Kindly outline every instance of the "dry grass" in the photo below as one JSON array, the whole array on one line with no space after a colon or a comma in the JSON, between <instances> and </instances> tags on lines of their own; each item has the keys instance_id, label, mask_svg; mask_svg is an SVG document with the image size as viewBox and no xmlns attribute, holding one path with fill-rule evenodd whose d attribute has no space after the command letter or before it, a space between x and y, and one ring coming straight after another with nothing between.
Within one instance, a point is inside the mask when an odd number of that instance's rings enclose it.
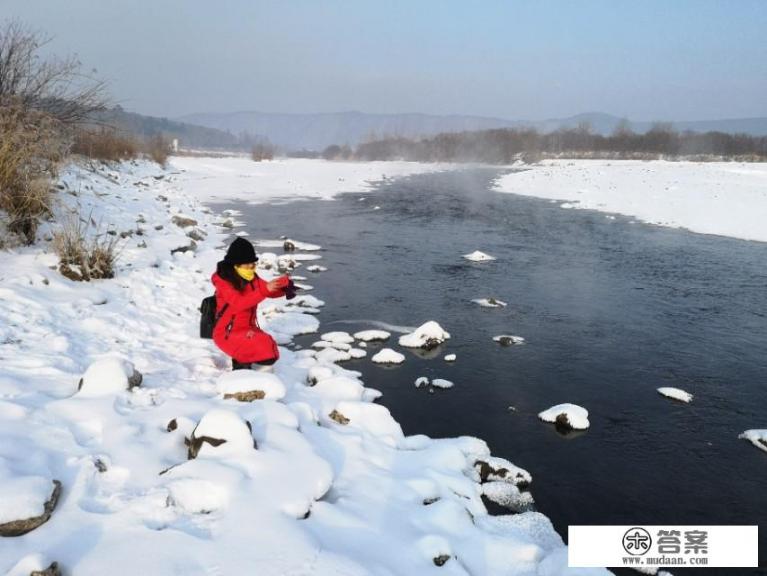
<instances>
[{"instance_id":1,"label":"dry grass","mask_svg":"<svg viewBox=\"0 0 767 576\"><path fill-rule=\"evenodd\" d=\"M259 162L265 160L273 160L274 156L274 148L269 144L258 144L253 146L251 150L251 157L254 161Z\"/></svg>"},{"instance_id":2,"label":"dry grass","mask_svg":"<svg viewBox=\"0 0 767 576\"><path fill-rule=\"evenodd\" d=\"M102 128L98 130L86 129L77 130L71 150L72 153L83 155L92 159L108 161L118 161L136 158L139 152L139 143L130 135L122 134L115 129L109 128Z\"/></svg>"},{"instance_id":3,"label":"dry grass","mask_svg":"<svg viewBox=\"0 0 767 576\"><path fill-rule=\"evenodd\" d=\"M165 167L170 151L170 143L163 135L159 134L148 139L144 145L144 152L154 161L161 166Z\"/></svg>"},{"instance_id":4,"label":"dry grass","mask_svg":"<svg viewBox=\"0 0 767 576\"><path fill-rule=\"evenodd\" d=\"M40 217L50 215L50 192L51 178L55 177L58 164L64 159L67 145L58 122L47 114L0 103L0 209L4 214L7 231L29 245L34 242ZM13 244L10 238L4 238L6 244Z\"/></svg>"},{"instance_id":5,"label":"dry grass","mask_svg":"<svg viewBox=\"0 0 767 576\"><path fill-rule=\"evenodd\" d=\"M75 281L87 281L104 278L114 278L115 264L119 256L119 237L97 231L88 239L88 233L92 220L90 216L86 219L77 214L71 214L64 222L59 230L54 233L53 246L60 259L59 271L65 276Z\"/></svg>"},{"instance_id":6,"label":"dry grass","mask_svg":"<svg viewBox=\"0 0 767 576\"><path fill-rule=\"evenodd\" d=\"M161 166L165 166L169 155L170 147L169 141L161 133L146 139L140 138L112 127L102 127L98 129L81 129L76 132L71 150L75 154L79 154L95 160L108 161L121 161L134 159L142 155L146 155Z\"/></svg>"}]
</instances>

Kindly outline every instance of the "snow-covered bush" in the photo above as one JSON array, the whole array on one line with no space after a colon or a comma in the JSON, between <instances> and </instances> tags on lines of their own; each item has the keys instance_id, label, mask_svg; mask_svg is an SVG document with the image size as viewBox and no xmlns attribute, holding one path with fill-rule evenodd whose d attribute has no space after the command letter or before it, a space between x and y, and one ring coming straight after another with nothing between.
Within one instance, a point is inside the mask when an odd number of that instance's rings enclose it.
<instances>
[{"instance_id":1,"label":"snow-covered bush","mask_svg":"<svg viewBox=\"0 0 767 576\"><path fill-rule=\"evenodd\" d=\"M59 270L61 274L72 280L79 281L89 281L93 279L113 278L116 260L119 256L119 235L97 231L89 237L89 229L92 224L92 219L89 215L87 219L78 214L69 214L63 221L60 227L53 235L53 246L60 259Z\"/></svg>"}]
</instances>

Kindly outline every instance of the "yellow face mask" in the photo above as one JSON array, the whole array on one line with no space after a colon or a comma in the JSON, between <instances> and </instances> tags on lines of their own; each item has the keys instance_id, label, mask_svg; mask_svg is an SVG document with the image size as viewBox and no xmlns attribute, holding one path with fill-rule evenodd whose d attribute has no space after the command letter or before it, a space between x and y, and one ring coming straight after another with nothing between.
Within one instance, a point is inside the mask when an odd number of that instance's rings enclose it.
<instances>
[{"instance_id":1,"label":"yellow face mask","mask_svg":"<svg viewBox=\"0 0 767 576\"><path fill-rule=\"evenodd\" d=\"M240 277L249 282L255 278L256 273L254 268L247 268L243 266L234 266L235 270Z\"/></svg>"}]
</instances>

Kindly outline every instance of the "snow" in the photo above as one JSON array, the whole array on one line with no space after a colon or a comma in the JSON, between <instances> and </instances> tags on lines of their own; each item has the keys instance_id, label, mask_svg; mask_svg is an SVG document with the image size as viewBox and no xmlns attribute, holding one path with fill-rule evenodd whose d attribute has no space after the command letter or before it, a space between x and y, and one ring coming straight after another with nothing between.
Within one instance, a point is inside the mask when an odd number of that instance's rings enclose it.
<instances>
[{"instance_id":1,"label":"snow","mask_svg":"<svg viewBox=\"0 0 767 576\"><path fill-rule=\"evenodd\" d=\"M448 362L452 362L456 361L457 356L453 353L452 353L444 356L444 360Z\"/></svg>"},{"instance_id":2,"label":"snow","mask_svg":"<svg viewBox=\"0 0 767 576\"><path fill-rule=\"evenodd\" d=\"M434 378L431 382L432 386L445 389L451 388L455 385L453 382L445 379L438 378Z\"/></svg>"},{"instance_id":3,"label":"snow","mask_svg":"<svg viewBox=\"0 0 767 576\"><path fill-rule=\"evenodd\" d=\"M376 341L384 341L388 339L391 335L389 331L372 329L370 330L365 330L354 333L354 338L365 342Z\"/></svg>"},{"instance_id":4,"label":"snow","mask_svg":"<svg viewBox=\"0 0 767 576\"><path fill-rule=\"evenodd\" d=\"M750 441L753 445L762 450L767 452L767 429L752 429L744 432L739 435L738 438Z\"/></svg>"},{"instance_id":5,"label":"snow","mask_svg":"<svg viewBox=\"0 0 767 576\"><path fill-rule=\"evenodd\" d=\"M335 331L322 334L321 337L322 340L330 342L335 342L339 343L350 344L354 343L354 339L349 333L340 331Z\"/></svg>"},{"instance_id":6,"label":"snow","mask_svg":"<svg viewBox=\"0 0 767 576\"><path fill-rule=\"evenodd\" d=\"M212 457L221 458L248 453L254 449L254 444L250 430L243 419L236 412L222 409L212 409L205 414L195 428L192 434L193 439L211 438L225 441L216 446L211 443L203 442L198 453L198 457Z\"/></svg>"},{"instance_id":7,"label":"snow","mask_svg":"<svg viewBox=\"0 0 767 576\"><path fill-rule=\"evenodd\" d=\"M523 492L515 485L511 483L500 481L490 481L481 485L483 495L493 502L499 505L514 511L522 511L531 507L534 503L532 495L528 492Z\"/></svg>"},{"instance_id":8,"label":"snow","mask_svg":"<svg viewBox=\"0 0 767 576\"><path fill-rule=\"evenodd\" d=\"M286 388L280 378L273 374L248 370L239 370L223 373L217 380L217 388L222 397L228 394L255 391L261 391L265 393L264 399L277 400L283 398L286 393Z\"/></svg>"},{"instance_id":9,"label":"snow","mask_svg":"<svg viewBox=\"0 0 767 576\"><path fill-rule=\"evenodd\" d=\"M448 380L439 378L435 378L430 381L428 377L422 377L417 378L414 383L416 388L431 386L433 388L435 387L445 389L452 388L454 385L454 383Z\"/></svg>"},{"instance_id":10,"label":"snow","mask_svg":"<svg viewBox=\"0 0 767 576\"><path fill-rule=\"evenodd\" d=\"M414 348L431 347L445 341L450 338L450 334L443 329L436 321L428 321L411 333L403 335L398 339L401 346Z\"/></svg>"},{"instance_id":11,"label":"snow","mask_svg":"<svg viewBox=\"0 0 767 576\"><path fill-rule=\"evenodd\" d=\"M0 484L3 488L0 492L0 524L6 523L15 520L31 518L43 514L45 502L50 498L53 490L52 479L39 476L16 476L8 471L3 470L4 466L0 470ZM0 465L4 462L0 459Z\"/></svg>"},{"instance_id":12,"label":"snow","mask_svg":"<svg viewBox=\"0 0 767 576\"><path fill-rule=\"evenodd\" d=\"M483 262L495 260L497 258L476 249L475 251L468 254L463 255L463 258L475 262Z\"/></svg>"},{"instance_id":13,"label":"snow","mask_svg":"<svg viewBox=\"0 0 767 576\"><path fill-rule=\"evenodd\" d=\"M472 299L472 303L473 302L483 307L495 308L502 307L506 307L507 303L498 299L494 298L482 298L480 299Z\"/></svg>"},{"instance_id":14,"label":"snow","mask_svg":"<svg viewBox=\"0 0 767 576\"><path fill-rule=\"evenodd\" d=\"M404 355L390 348L384 348L370 358L374 363L391 364L398 364L403 363L405 359Z\"/></svg>"},{"instance_id":15,"label":"snow","mask_svg":"<svg viewBox=\"0 0 767 576\"><path fill-rule=\"evenodd\" d=\"M727 236L749 240L767 241L767 228L763 225L767 218L767 163L638 161L620 160L554 160L521 172L509 173L497 179L495 187L498 191L542 198L567 201L562 207L594 210L631 216L648 223L689 229L694 232Z\"/></svg>"},{"instance_id":16,"label":"snow","mask_svg":"<svg viewBox=\"0 0 767 576\"><path fill-rule=\"evenodd\" d=\"M656 390L661 394L666 397L680 401L685 403L689 403L693 400L693 395L681 389L673 387L661 387Z\"/></svg>"},{"instance_id":17,"label":"snow","mask_svg":"<svg viewBox=\"0 0 767 576\"><path fill-rule=\"evenodd\" d=\"M428 386L429 382L429 378L427 377L423 377L423 376L417 378L414 383L416 388L420 388L422 386Z\"/></svg>"},{"instance_id":18,"label":"snow","mask_svg":"<svg viewBox=\"0 0 767 576\"><path fill-rule=\"evenodd\" d=\"M350 352L345 350L341 350L332 346L323 349L315 355L316 359L324 362L331 363L346 361L351 360L352 356Z\"/></svg>"},{"instance_id":19,"label":"snow","mask_svg":"<svg viewBox=\"0 0 767 576\"><path fill-rule=\"evenodd\" d=\"M134 368L131 363L120 358L109 357L101 359L92 363L85 372L82 378L82 384L78 394L82 396L98 396L118 393L128 389L129 379L134 374Z\"/></svg>"},{"instance_id":20,"label":"snow","mask_svg":"<svg viewBox=\"0 0 767 576\"><path fill-rule=\"evenodd\" d=\"M172 157L170 163L171 168L181 171L177 179L189 197L204 201L243 200L253 204L258 204L276 201L293 201L303 199L331 200L337 193L366 191L371 189L371 183L380 180L385 173L387 177L404 176L449 169L451 165L408 162L343 162L300 159L279 159L267 162L254 162L248 157L214 158Z\"/></svg>"},{"instance_id":21,"label":"snow","mask_svg":"<svg viewBox=\"0 0 767 576\"><path fill-rule=\"evenodd\" d=\"M588 414L587 410L577 405L568 403L559 404L539 413L538 416L541 420L552 423L556 422L557 418L562 415L566 416L570 426L574 429L585 429L589 428Z\"/></svg>"},{"instance_id":22,"label":"snow","mask_svg":"<svg viewBox=\"0 0 767 576\"><path fill-rule=\"evenodd\" d=\"M473 465L493 457L480 439L407 437L385 407L372 402L382 394L324 355L360 355L350 342L331 341L322 351L286 348L296 335L319 332L321 300L303 295L292 301L274 299L259 307L259 321L280 343L280 359L270 372L230 371L230 359L198 334L199 301L213 292L209 277L236 227L236 213L216 214L200 202L236 198L258 202L332 196L338 192L370 189L369 179L435 169L427 165L294 161L255 163L247 159L173 158L167 171L147 162L67 165L61 171L62 191L55 193L54 215L79 210L119 232L128 231L113 279L76 284L55 271L58 260L43 238L34 246L0 252L0 483L0 519L38 514L59 479L63 494L49 522L21 538L0 538L0 573L27 574L57 561L66 574L237 574L244 568L259 574L567 574L567 548L544 515L529 511L509 517L489 518ZM268 280L278 273L276 266L303 263L296 253L283 257L261 255L258 273ZM245 403L222 397L230 392L264 390L266 398ZM171 253L176 247L189 246L192 229L204 236L191 251ZM173 215L184 214L198 223L182 228L171 221ZM144 376L140 386L127 387L135 369ZM43 222L40 238L56 230L56 223ZM432 554L452 556L442 567L435 566ZM328 417L334 410L349 421L343 425ZM230 217L234 230L218 226ZM216 446L201 437L227 441ZM404 333L412 328L383 326Z\"/></svg>"}]
</instances>

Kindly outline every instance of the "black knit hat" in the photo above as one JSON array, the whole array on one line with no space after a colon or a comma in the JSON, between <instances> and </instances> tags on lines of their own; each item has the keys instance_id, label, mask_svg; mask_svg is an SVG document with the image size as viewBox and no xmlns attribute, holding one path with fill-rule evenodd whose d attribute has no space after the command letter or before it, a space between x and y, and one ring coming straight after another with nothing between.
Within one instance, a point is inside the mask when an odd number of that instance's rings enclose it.
<instances>
[{"instance_id":1,"label":"black knit hat","mask_svg":"<svg viewBox=\"0 0 767 576\"><path fill-rule=\"evenodd\" d=\"M237 237L228 248L224 261L228 264L235 265L250 263L258 261L253 245L247 240L241 237Z\"/></svg>"}]
</instances>

